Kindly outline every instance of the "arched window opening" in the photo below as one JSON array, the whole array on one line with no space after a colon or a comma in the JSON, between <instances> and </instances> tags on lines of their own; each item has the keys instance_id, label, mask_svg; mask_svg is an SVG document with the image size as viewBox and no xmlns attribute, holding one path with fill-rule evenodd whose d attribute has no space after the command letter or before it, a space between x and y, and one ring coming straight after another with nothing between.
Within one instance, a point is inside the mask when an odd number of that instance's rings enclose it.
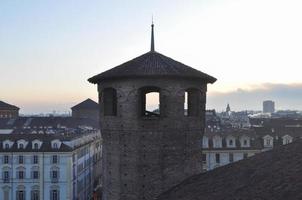
<instances>
[{"instance_id":1,"label":"arched window opening","mask_svg":"<svg viewBox=\"0 0 302 200\"><path fill-rule=\"evenodd\" d=\"M159 88L153 87L148 87L141 89L141 104L142 116L152 117L156 117L160 116L160 92Z\"/></svg>"},{"instance_id":2,"label":"arched window opening","mask_svg":"<svg viewBox=\"0 0 302 200\"><path fill-rule=\"evenodd\" d=\"M117 114L117 94L115 89L111 88L107 88L103 90L103 93L104 113L105 116L116 116Z\"/></svg>"},{"instance_id":3,"label":"arched window opening","mask_svg":"<svg viewBox=\"0 0 302 200\"><path fill-rule=\"evenodd\" d=\"M187 116L197 116L199 115L200 105L201 107L200 100L200 92L196 89L189 89L185 91L184 100L184 115Z\"/></svg>"}]
</instances>

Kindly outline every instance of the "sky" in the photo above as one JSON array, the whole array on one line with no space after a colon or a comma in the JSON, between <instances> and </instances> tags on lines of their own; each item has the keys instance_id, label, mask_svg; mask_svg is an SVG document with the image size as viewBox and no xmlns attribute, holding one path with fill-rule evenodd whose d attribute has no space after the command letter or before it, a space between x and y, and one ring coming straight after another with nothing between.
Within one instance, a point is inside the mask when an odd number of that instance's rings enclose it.
<instances>
[{"instance_id":1,"label":"sky","mask_svg":"<svg viewBox=\"0 0 302 200\"><path fill-rule=\"evenodd\" d=\"M150 27L152 14L155 22L155 50L217 78L217 82L208 87L207 108L222 111L229 102L232 110L261 110L263 100L270 99L275 101L277 109L302 109L302 81L301 76L302 56L302 1L293 0L168 0L141 1L137 0L121 1L83 0L1 0L0 5L0 100L19 106L21 113L27 114L53 112L69 112L72 106L88 98L97 99L97 87L87 82L88 78L149 51L150 45Z\"/></svg>"}]
</instances>

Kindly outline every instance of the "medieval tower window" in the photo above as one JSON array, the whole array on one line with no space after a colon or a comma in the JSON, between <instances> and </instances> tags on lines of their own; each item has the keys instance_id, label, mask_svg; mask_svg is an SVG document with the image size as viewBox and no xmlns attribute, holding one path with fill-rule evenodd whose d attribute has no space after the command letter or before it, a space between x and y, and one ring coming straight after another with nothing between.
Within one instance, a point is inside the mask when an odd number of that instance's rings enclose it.
<instances>
[{"instance_id":1,"label":"medieval tower window","mask_svg":"<svg viewBox=\"0 0 302 200\"><path fill-rule=\"evenodd\" d=\"M117 114L117 94L115 89L111 88L107 88L103 90L103 94L104 110L104 115L107 116L116 116Z\"/></svg>"},{"instance_id":2,"label":"medieval tower window","mask_svg":"<svg viewBox=\"0 0 302 200\"><path fill-rule=\"evenodd\" d=\"M141 114L142 116L153 117L158 117L160 114L160 89L156 87L145 87L140 90Z\"/></svg>"},{"instance_id":3,"label":"medieval tower window","mask_svg":"<svg viewBox=\"0 0 302 200\"><path fill-rule=\"evenodd\" d=\"M187 116L197 116L199 115L200 101L200 92L196 89L189 89L185 91L184 106L184 115Z\"/></svg>"}]
</instances>

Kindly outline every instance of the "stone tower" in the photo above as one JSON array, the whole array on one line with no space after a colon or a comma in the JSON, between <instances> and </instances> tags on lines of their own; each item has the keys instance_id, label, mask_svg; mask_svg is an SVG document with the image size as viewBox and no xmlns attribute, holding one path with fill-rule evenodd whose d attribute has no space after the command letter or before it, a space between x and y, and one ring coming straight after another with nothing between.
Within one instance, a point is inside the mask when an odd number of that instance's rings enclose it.
<instances>
[{"instance_id":1,"label":"stone tower","mask_svg":"<svg viewBox=\"0 0 302 200\"><path fill-rule=\"evenodd\" d=\"M100 123L103 140L103 200L150 200L171 187L179 183L186 178L202 171L201 142L205 124L205 111L207 84L216 82L215 78L176 61L155 51L153 28L152 23L151 50L144 54L109 70L90 78L90 82L98 85L100 112ZM148 111L146 107L146 95L153 92L157 93L159 97L159 108L155 111ZM187 104L184 108L185 99Z\"/></svg>"}]
</instances>

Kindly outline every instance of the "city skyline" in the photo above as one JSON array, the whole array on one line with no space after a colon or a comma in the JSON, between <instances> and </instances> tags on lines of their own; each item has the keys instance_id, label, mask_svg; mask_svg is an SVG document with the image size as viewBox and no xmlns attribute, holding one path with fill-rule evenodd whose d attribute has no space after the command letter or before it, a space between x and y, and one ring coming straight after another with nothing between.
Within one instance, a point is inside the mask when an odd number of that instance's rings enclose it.
<instances>
[{"instance_id":1,"label":"city skyline","mask_svg":"<svg viewBox=\"0 0 302 200\"><path fill-rule=\"evenodd\" d=\"M239 0L231 1L177 1L169 2L155 1L151 3L132 1L128 3L117 1L107 3L100 1L80 2L54 1L29 1L22 3L15 1L1 1L0 6L0 22L3 27L0 31L0 68L2 75L0 82L0 100L19 106L21 113L45 113L54 110L64 112L77 103L89 98L97 100L96 87L88 83L87 79L95 74L113 67L148 51L150 46L150 27L152 13L155 21L155 42L156 50L197 69L217 77L218 81L208 87L208 95L207 108L223 110L229 102L233 110L261 109L263 100L270 99L276 102L276 109L302 109L299 100L302 96L302 82L299 74L302 61L300 57L302 50L302 30L298 25L302 15L300 11L302 7L302 3L298 1L275 1L269 0L248 2Z\"/></svg>"}]
</instances>

